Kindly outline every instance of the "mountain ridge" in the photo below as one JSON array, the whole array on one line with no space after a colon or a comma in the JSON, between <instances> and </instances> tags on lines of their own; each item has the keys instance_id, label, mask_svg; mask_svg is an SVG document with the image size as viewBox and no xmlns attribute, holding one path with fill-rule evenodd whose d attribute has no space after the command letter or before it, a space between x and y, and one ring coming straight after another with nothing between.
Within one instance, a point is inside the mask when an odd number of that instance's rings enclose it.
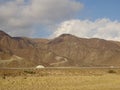
<instances>
[{"instance_id":1,"label":"mountain ridge","mask_svg":"<svg viewBox=\"0 0 120 90\"><path fill-rule=\"evenodd\" d=\"M42 39L36 38L38 39L33 38L21 37L12 37L4 32L2 31L0 31L0 67L34 67L38 65L43 65L47 67L58 67L65 66L63 67L72 66L78 66L76 67L83 66L119 66L120 64L120 42L116 41L110 41L102 39L94 38L89 39L83 38L78 37L70 34L63 34L53 39ZM12 57L18 57L16 58L12 59L14 58ZM22 61L21 59L22 57Z\"/></svg>"}]
</instances>

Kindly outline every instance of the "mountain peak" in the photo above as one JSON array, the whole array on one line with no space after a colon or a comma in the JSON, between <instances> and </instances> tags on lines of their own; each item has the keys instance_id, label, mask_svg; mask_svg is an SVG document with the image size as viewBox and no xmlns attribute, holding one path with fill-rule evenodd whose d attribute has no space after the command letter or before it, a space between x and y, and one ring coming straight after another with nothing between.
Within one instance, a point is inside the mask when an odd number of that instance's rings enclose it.
<instances>
[{"instance_id":1,"label":"mountain peak","mask_svg":"<svg viewBox=\"0 0 120 90\"><path fill-rule=\"evenodd\" d=\"M11 37L8 35L8 34L1 30L0 31L0 38L4 37L5 36Z\"/></svg>"},{"instance_id":2,"label":"mountain peak","mask_svg":"<svg viewBox=\"0 0 120 90\"><path fill-rule=\"evenodd\" d=\"M74 35L70 34L62 34L58 37L76 37Z\"/></svg>"},{"instance_id":3,"label":"mountain peak","mask_svg":"<svg viewBox=\"0 0 120 90\"><path fill-rule=\"evenodd\" d=\"M69 42L67 41L72 42L80 40L79 39L79 37L77 37L71 34L63 34L59 36L48 42L50 44L57 44L63 42L67 42L65 41Z\"/></svg>"},{"instance_id":4,"label":"mountain peak","mask_svg":"<svg viewBox=\"0 0 120 90\"><path fill-rule=\"evenodd\" d=\"M5 34L5 32L1 30L0 29L0 34Z\"/></svg>"}]
</instances>

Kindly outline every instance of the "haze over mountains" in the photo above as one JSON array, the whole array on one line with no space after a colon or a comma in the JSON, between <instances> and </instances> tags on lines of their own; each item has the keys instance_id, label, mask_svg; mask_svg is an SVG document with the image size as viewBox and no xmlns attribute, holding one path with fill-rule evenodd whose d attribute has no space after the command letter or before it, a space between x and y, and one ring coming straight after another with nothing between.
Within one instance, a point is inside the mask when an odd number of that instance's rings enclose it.
<instances>
[{"instance_id":1,"label":"haze over mountains","mask_svg":"<svg viewBox=\"0 0 120 90\"><path fill-rule=\"evenodd\" d=\"M90 39L80 38L73 35L67 34L63 34L56 38L50 40L48 39L37 39L21 37L12 37L4 32L2 31L0 31L0 67L34 67L38 65L43 65L47 67L47 66L51 67L60 66L68 67L66 66L78 66L76 67L83 66L120 66L120 42L114 41L109 41L101 39L94 38Z\"/></svg>"}]
</instances>

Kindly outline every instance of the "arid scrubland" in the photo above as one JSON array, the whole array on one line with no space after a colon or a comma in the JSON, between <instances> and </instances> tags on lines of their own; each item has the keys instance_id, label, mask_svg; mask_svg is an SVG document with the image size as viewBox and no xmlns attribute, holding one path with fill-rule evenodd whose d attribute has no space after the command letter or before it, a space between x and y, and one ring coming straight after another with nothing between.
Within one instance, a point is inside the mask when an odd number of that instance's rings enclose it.
<instances>
[{"instance_id":1,"label":"arid scrubland","mask_svg":"<svg viewBox=\"0 0 120 90\"><path fill-rule=\"evenodd\" d=\"M32 70L0 70L0 90L120 90L120 70L118 69L82 69L44 69L34 70L30 69Z\"/></svg>"}]
</instances>

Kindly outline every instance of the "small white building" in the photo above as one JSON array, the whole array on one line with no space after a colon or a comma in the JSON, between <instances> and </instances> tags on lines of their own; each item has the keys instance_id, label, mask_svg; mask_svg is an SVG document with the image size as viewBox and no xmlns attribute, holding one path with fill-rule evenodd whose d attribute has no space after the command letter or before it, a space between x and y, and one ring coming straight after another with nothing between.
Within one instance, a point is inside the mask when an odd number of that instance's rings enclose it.
<instances>
[{"instance_id":1,"label":"small white building","mask_svg":"<svg viewBox=\"0 0 120 90\"><path fill-rule=\"evenodd\" d=\"M114 68L114 66L110 66L110 68Z\"/></svg>"},{"instance_id":2,"label":"small white building","mask_svg":"<svg viewBox=\"0 0 120 90\"><path fill-rule=\"evenodd\" d=\"M36 66L37 69L44 68L46 68L42 65L40 65Z\"/></svg>"}]
</instances>

